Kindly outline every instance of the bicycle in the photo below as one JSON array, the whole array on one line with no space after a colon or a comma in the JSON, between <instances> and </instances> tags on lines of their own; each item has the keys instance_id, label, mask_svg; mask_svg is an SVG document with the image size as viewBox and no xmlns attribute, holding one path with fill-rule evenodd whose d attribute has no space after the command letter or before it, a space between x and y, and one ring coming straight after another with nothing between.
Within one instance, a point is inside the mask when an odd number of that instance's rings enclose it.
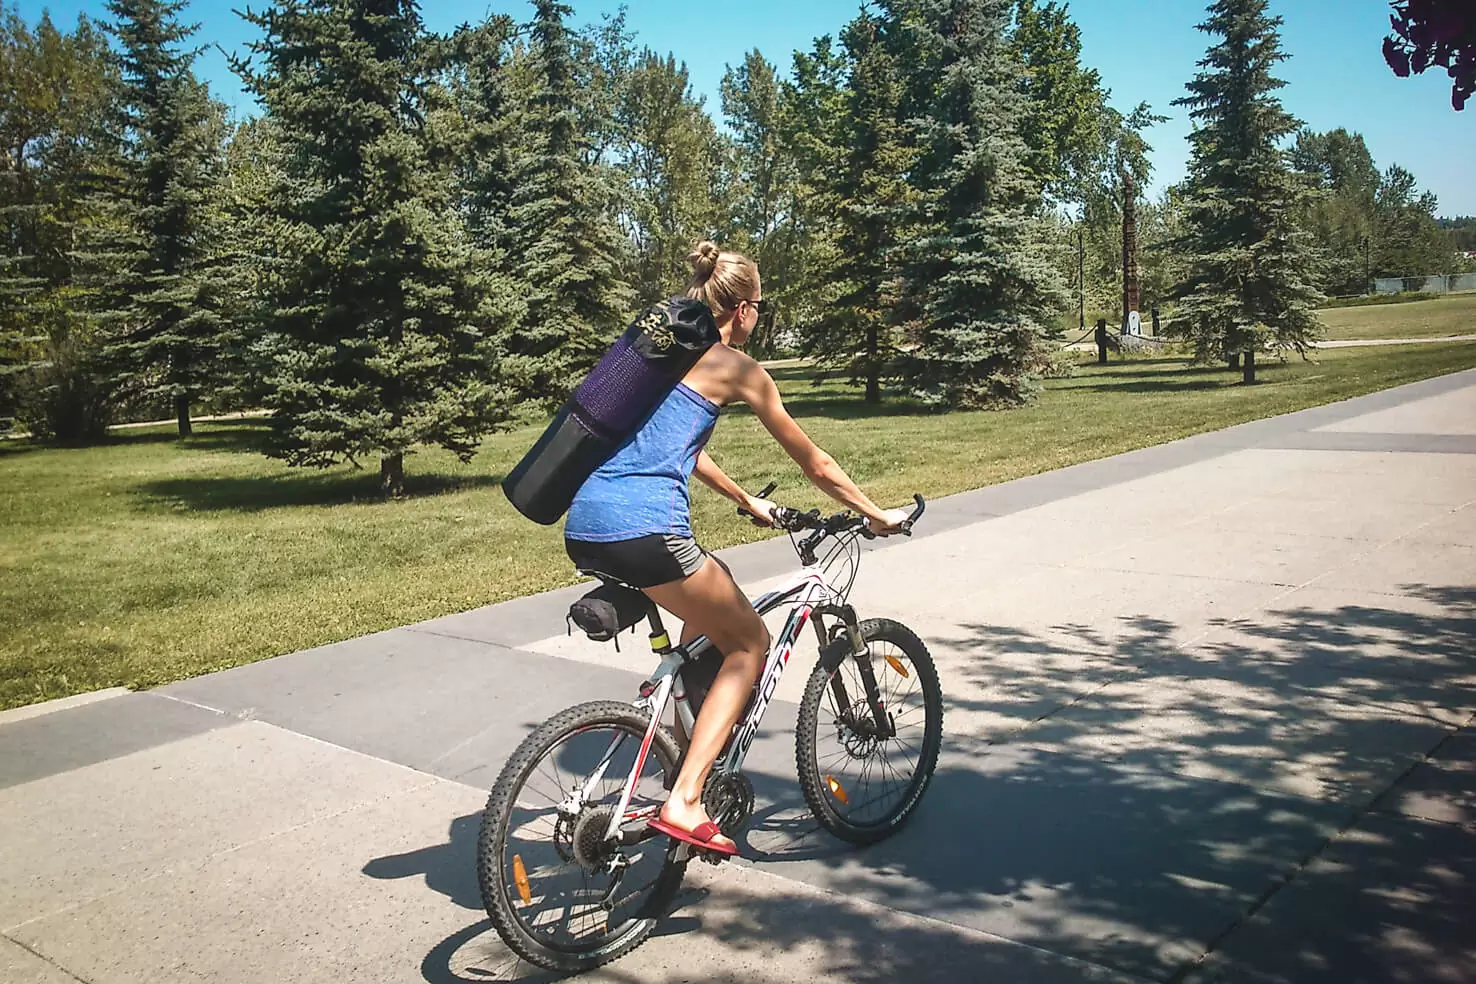
<instances>
[{"instance_id":1,"label":"bicycle","mask_svg":"<svg viewBox=\"0 0 1476 984\"><path fill-rule=\"evenodd\" d=\"M505 944L533 965L565 973L591 969L624 955L643 943L675 896L693 854L716 864L723 858L650 829L680 769L681 749L661 721L670 702L674 721L688 736L722 656L704 637L673 647L654 604L643 593L595 571L602 584L571 606L569 619L595 641L610 641L643 620L649 623L651 648L660 661L634 702L594 701L568 708L536 727L510 756L489 794L478 838L477 871L484 907ZM859 567L860 539L874 537L863 518L846 511L829 516L777 506L773 524L789 533L803 570L752 603L761 616L788 604L792 609L704 790L704 807L724 834L736 840L754 809L754 790L741 768L806 622L815 627L821 653L801 699L796 736L796 767L805 802L821 826L844 841L866 845L895 834L914 812L933 775L941 743L943 708L937 672L927 648L911 630L890 619L859 620L847 600ZM903 786L895 803L872 816L866 810L879 800L857 795L872 773ZM887 754L893 748L914 754L910 779L890 766ZM841 750L821 761L817 744L832 732ZM915 495L915 509L901 528L907 535L927 504ZM838 778L848 763L859 763L860 780ZM920 708L906 704L914 689L898 694L905 682L920 691ZM919 728L915 747L898 735ZM538 913L536 903L550 903L548 913ZM649 885L629 890L647 876Z\"/></svg>"}]
</instances>

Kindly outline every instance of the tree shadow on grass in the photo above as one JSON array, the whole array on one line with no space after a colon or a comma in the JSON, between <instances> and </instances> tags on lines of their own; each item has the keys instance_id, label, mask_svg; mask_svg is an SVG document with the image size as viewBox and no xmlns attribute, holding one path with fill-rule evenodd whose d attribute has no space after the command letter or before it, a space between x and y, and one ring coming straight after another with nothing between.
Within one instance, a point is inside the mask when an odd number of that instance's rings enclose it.
<instances>
[{"instance_id":1,"label":"tree shadow on grass","mask_svg":"<svg viewBox=\"0 0 1476 984\"><path fill-rule=\"evenodd\" d=\"M143 483L135 487L135 492L150 502L184 510L205 512L224 511L252 512L294 506L376 505L390 501L381 493L378 472L367 470L348 474L304 472L259 476L167 479ZM492 487L502 482L503 475L478 475L460 476L411 474L405 477L404 500Z\"/></svg>"},{"instance_id":2,"label":"tree shadow on grass","mask_svg":"<svg viewBox=\"0 0 1476 984\"><path fill-rule=\"evenodd\" d=\"M187 451L265 453L269 428L257 421L224 421L197 424L195 432L187 438L180 438L174 429L121 430L115 429L99 440L86 442L55 442L26 438L0 441L0 457L43 451L76 451L136 447L171 446Z\"/></svg>"},{"instance_id":3,"label":"tree shadow on grass","mask_svg":"<svg viewBox=\"0 0 1476 984\"><path fill-rule=\"evenodd\" d=\"M1236 389L1244 386L1239 370L1232 371L1213 366L1209 367L1185 367L1169 372L1106 372L1073 378L1059 388L1063 391L1080 391L1110 393L1170 393ZM1273 363L1258 369L1255 386L1274 385L1288 380L1275 373L1282 364Z\"/></svg>"},{"instance_id":4,"label":"tree shadow on grass","mask_svg":"<svg viewBox=\"0 0 1476 984\"><path fill-rule=\"evenodd\" d=\"M884 417L914 416L918 417L933 416L937 413L898 393L899 387L884 383L882 403L866 404L862 388L848 386L843 375L827 376L812 367L789 367L770 370L771 374L784 390L783 396L786 407L793 416L845 420ZM727 413L751 414L746 405L728 408Z\"/></svg>"},{"instance_id":5,"label":"tree shadow on grass","mask_svg":"<svg viewBox=\"0 0 1476 984\"><path fill-rule=\"evenodd\" d=\"M1182 379L1157 376L1145 378L1137 382L1114 381L1072 387L1073 390L1106 393L1122 393L1159 394L1210 391L1230 388L1233 384L1227 380L1209 379Z\"/></svg>"},{"instance_id":6,"label":"tree shadow on grass","mask_svg":"<svg viewBox=\"0 0 1476 984\"><path fill-rule=\"evenodd\" d=\"M939 411L931 410L899 397L884 397L883 402L876 404L867 404L860 394L815 393L808 394L791 391L784 395L785 408L796 418L824 418L838 420L870 419L894 417L932 417L942 415ZM735 408L744 413L752 413L746 407Z\"/></svg>"},{"instance_id":7,"label":"tree shadow on grass","mask_svg":"<svg viewBox=\"0 0 1476 984\"><path fill-rule=\"evenodd\" d=\"M1130 379L1153 380L1168 378L1199 377L1209 377L1230 379L1239 377L1239 370L1232 371L1216 366L1195 366L1187 364L1180 360L1135 361L1125 363L1113 363L1103 367L1093 364L1083 366L1083 370L1090 370L1064 380L1063 384L1068 387L1074 383L1099 379L1125 380ZM1143 368L1146 366L1161 366L1164 368Z\"/></svg>"},{"instance_id":8,"label":"tree shadow on grass","mask_svg":"<svg viewBox=\"0 0 1476 984\"><path fill-rule=\"evenodd\" d=\"M98 446L115 447L170 445L186 451L215 451L261 454L266 451L269 431L265 425L255 422L228 423L224 422L196 426L194 433L182 439L175 431L144 431L140 432L114 431Z\"/></svg>"}]
</instances>

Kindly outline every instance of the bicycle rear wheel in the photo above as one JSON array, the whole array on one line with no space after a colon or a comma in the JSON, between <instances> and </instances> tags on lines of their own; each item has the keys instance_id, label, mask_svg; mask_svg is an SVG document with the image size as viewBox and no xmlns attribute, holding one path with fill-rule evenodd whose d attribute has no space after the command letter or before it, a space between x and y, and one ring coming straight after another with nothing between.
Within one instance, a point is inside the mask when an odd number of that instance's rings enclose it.
<instances>
[{"instance_id":1,"label":"bicycle rear wheel","mask_svg":"<svg viewBox=\"0 0 1476 984\"><path fill-rule=\"evenodd\" d=\"M628 703L600 701L573 706L536 728L513 753L491 791L479 835L477 872L484 905L502 940L521 957L538 966L562 972L584 971L615 959L643 943L673 899L684 876L686 862L676 860L676 842L646 829L646 822L657 814L676 778L679 755L671 736L658 726L621 825L622 838L613 843L603 839L643 742L650 717ZM592 781L603 762L604 772Z\"/></svg>"},{"instance_id":2,"label":"bicycle rear wheel","mask_svg":"<svg viewBox=\"0 0 1476 984\"><path fill-rule=\"evenodd\" d=\"M862 669L844 642L826 649L810 678L799 708L796 741L797 774L807 803L820 824L839 838L857 844L875 843L898 831L912 814L931 780L941 745L943 710L940 686L933 660L921 640L907 627L888 619L872 619L859 624L870 651L869 664L893 735L878 728L868 700Z\"/></svg>"}]
</instances>

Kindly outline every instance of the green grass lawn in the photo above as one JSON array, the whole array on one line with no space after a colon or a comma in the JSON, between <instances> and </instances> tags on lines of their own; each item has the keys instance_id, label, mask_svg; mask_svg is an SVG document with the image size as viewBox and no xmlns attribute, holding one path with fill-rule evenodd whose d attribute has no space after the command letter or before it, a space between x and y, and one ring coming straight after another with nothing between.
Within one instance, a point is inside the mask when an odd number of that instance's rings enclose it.
<instances>
[{"instance_id":1,"label":"green grass lawn","mask_svg":"<svg viewBox=\"0 0 1476 984\"><path fill-rule=\"evenodd\" d=\"M420 453L407 461L411 496L390 503L376 500L377 469L291 470L257 453L263 424L251 420L199 425L196 437L180 442L166 428L120 431L107 446L81 450L37 448L23 442L0 443L0 475L5 517L0 542L0 708L107 686L147 686L552 588L574 580L556 528L537 527L514 513L497 483L538 434L536 428L495 436L468 466L441 452ZM1328 350L1317 363L1266 364L1258 387L1237 387L1238 373L1190 368L1177 359L1117 361L1050 384L1037 406L1013 412L924 415L902 401L869 409L840 384L812 385L801 368L777 370L793 413L880 502L903 505L914 491L935 497L1476 365L1476 343L1444 343L1396 348ZM751 416L735 408L721 420L712 448L715 459L750 488L778 478L781 501L807 507L822 502ZM721 547L765 535L734 516L731 506L699 487L694 493L697 528L708 546Z\"/></svg>"},{"instance_id":2,"label":"green grass lawn","mask_svg":"<svg viewBox=\"0 0 1476 984\"><path fill-rule=\"evenodd\" d=\"M1394 304L1326 309L1319 312L1327 330L1327 340L1351 340L1385 338L1436 338L1476 333L1476 293Z\"/></svg>"}]
</instances>

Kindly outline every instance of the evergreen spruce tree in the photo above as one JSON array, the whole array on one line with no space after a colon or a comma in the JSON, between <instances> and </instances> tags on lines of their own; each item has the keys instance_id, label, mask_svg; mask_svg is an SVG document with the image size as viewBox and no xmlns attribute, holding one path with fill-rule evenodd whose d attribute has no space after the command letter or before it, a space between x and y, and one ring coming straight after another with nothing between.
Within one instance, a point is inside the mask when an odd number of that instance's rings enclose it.
<instances>
[{"instance_id":1,"label":"evergreen spruce tree","mask_svg":"<svg viewBox=\"0 0 1476 984\"><path fill-rule=\"evenodd\" d=\"M842 145L838 130L844 115L847 58L829 35L816 38L809 52L795 51L789 79L780 81L776 108L779 150L792 177L786 185L780 209L784 217L779 238L783 245L782 267L775 270L764 268L766 296L774 296L787 325L798 330L801 346L807 344L806 336L820 327L834 300L839 268L846 262L837 245L839 203L834 185L840 164L850 149Z\"/></svg>"},{"instance_id":2,"label":"evergreen spruce tree","mask_svg":"<svg viewBox=\"0 0 1476 984\"><path fill-rule=\"evenodd\" d=\"M732 218L734 246L753 258L766 278L766 307L747 343L747 352L759 358L775 355L786 329L794 323L789 311L794 295L804 288L795 275L800 271L795 202L797 179L794 157L785 148L783 86L774 66L756 49L747 53L741 65L727 69L720 86L722 111L732 135L730 142L713 131L716 155L731 164L732 180L713 203L718 212L727 212Z\"/></svg>"},{"instance_id":3,"label":"evergreen spruce tree","mask_svg":"<svg viewBox=\"0 0 1476 984\"><path fill-rule=\"evenodd\" d=\"M1275 64L1285 59L1277 31L1282 18L1267 15L1267 0L1216 0L1199 29L1219 38L1199 63L1203 69L1187 86L1191 94L1175 102L1189 107L1197 126L1190 138L1192 150L1187 195L1188 234L1180 247L1192 257L1189 273L1172 291L1177 303L1166 326L1167 334L1192 340L1198 360L1237 362L1243 357L1243 381L1255 382L1255 355L1263 349L1307 351L1320 332L1317 260L1300 224L1307 188L1292 172L1278 142L1300 127L1273 93L1285 84L1271 74Z\"/></svg>"},{"instance_id":4,"label":"evergreen spruce tree","mask_svg":"<svg viewBox=\"0 0 1476 984\"><path fill-rule=\"evenodd\" d=\"M509 241L517 279L525 292L527 313L504 345L504 368L520 397L549 405L562 401L582 376L595 363L635 308L637 299L621 272L622 236L612 217L607 191L585 156L585 137L577 128L576 69L564 20L570 8L554 0L535 0L536 16L531 33L538 88L528 115L527 149L515 161Z\"/></svg>"},{"instance_id":5,"label":"evergreen spruce tree","mask_svg":"<svg viewBox=\"0 0 1476 984\"><path fill-rule=\"evenodd\" d=\"M457 168L469 236L499 270L510 265L510 217L514 187L513 162L520 135L509 82L504 48L513 25L506 17L496 17L478 26L459 30L454 38L457 66L452 85L453 96L465 128L463 136L465 143Z\"/></svg>"},{"instance_id":6,"label":"evergreen spruce tree","mask_svg":"<svg viewBox=\"0 0 1476 984\"><path fill-rule=\"evenodd\" d=\"M1038 247L1035 224L1041 203L1041 188L1027 166L1027 148L1019 133L1025 101L1016 84L1020 70L1003 43L1012 5L1006 0L930 0L920 4L919 45L938 54L938 75L930 114L918 123L922 155L917 170L923 198L918 232L906 246L905 309L916 317L916 348L904 363L905 376L920 400L937 407L1006 407L1022 404L1034 396L1050 317L1065 304L1057 275Z\"/></svg>"},{"instance_id":7,"label":"evergreen spruce tree","mask_svg":"<svg viewBox=\"0 0 1476 984\"><path fill-rule=\"evenodd\" d=\"M225 129L227 135L222 141L220 177L210 196L201 222L205 249L197 268L196 311L213 319L218 327L210 402L219 410L260 407L263 400L259 368L251 360L252 344L271 323L270 299L263 289L264 261L275 252L279 240L271 207L271 195L282 174L281 153L270 118L254 116Z\"/></svg>"},{"instance_id":8,"label":"evergreen spruce tree","mask_svg":"<svg viewBox=\"0 0 1476 984\"><path fill-rule=\"evenodd\" d=\"M120 84L104 33L82 15L72 33L64 34L43 13L33 33L13 12L5 11L0 29L0 145L5 161L0 170L0 415L13 415L36 436L71 444L102 438L117 402L100 356L98 271L104 267L92 253L98 241L115 231L105 194L122 180L121 157L109 119Z\"/></svg>"},{"instance_id":9,"label":"evergreen spruce tree","mask_svg":"<svg viewBox=\"0 0 1476 984\"><path fill-rule=\"evenodd\" d=\"M842 368L854 382L864 383L866 403L880 402L882 377L891 369L895 350L890 312L898 287L897 249L914 196L906 176L916 158L900 115L903 90L895 55L888 45L886 21L865 13L846 27L841 38L851 62L840 125L840 145L850 149L836 164L832 188L839 202L838 263L831 272L830 285L836 297L807 341L807 351L826 365Z\"/></svg>"},{"instance_id":10,"label":"evergreen spruce tree","mask_svg":"<svg viewBox=\"0 0 1476 984\"><path fill-rule=\"evenodd\" d=\"M183 0L109 0L107 7L117 20L109 27L120 43L124 84L123 97L130 175L116 204L129 216L138 250L116 291L119 304L109 336L107 359L113 368L115 385L143 396L167 395L173 404L180 436L191 434L191 404L212 385L217 371L222 325L214 304L213 273L201 267L208 250L205 214L219 183L224 113L192 73L193 51L183 48L196 28L179 23Z\"/></svg>"},{"instance_id":11,"label":"evergreen spruce tree","mask_svg":"<svg viewBox=\"0 0 1476 984\"><path fill-rule=\"evenodd\" d=\"M505 418L510 407L496 375L497 301L457 214L452 160L431 108L441 97L425 83L424 36L414 0L282 0L252 19L267 35L254 49L265 61L259 70L238 66L267 109L281 151L282 179L270 196L280 243L265 282L275 303L273 324L256 349L265 366L265 402L273 412L271 453L293 465L325 466L378 453L382 491L396 495L404 489L404 456L418 445L441 445L467 461L486 432Z\"/></svg>"}]
</instances>

